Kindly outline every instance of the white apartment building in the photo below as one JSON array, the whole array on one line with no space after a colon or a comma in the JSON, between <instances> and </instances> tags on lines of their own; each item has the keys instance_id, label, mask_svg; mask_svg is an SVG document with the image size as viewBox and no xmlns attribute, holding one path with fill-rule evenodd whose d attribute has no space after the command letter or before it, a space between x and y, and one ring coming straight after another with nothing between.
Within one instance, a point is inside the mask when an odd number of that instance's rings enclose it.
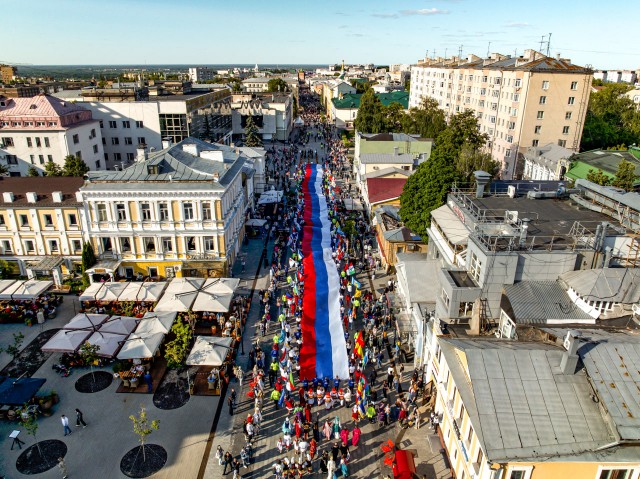
<instances>
[{"instance_id":1,"label":"white apartment building","mask_svg":"<svg viewBox=\"0 0 640 479\"><path fill-rule=\"evenodd\" d=\"M44 94L33 97L23 98L5 98L0 101L0 163L8 167L10 176L27 176L29 168L33 166L43 173L47 161L52 161L62 167L66 156L73 155L80 157L92 170L100 170L106 167L103 158L103 148L99 123L92 115L90 111L78 105Z\"/></svg>"},{"instance_id":2,"label":"white apartment building","mask_svg":"<svg viewBox=\"0 0 640 479\"><path fill-rule=\"evenodd\" d=\"M209 81L214 79L219 73L215 70L211 69L208 67L189 67L189 78L192 82Z\"/></svg>"},{"instance_id":3,"label":"white apartment building","mask_svg":"<svg viewBox=\"0 0 640 479\"><path fill-rule=\"evenodd\" d=\"M510 179L520 176L523 168L522 154L530 147L554 143L573 151L578 151L591 88L592 70L574 65L567 59L556 57L548 57L534 50L527 50L523 56L515 57L497 54L484 59L471 54L466 58L441 58L420 60L412 69L409 107L418 107L424 97L434 98L449 117L470 108L476 113L481 131L489 136L487 147L494 159L502 165L500 176L504 179Z\"/></svg>"},{"instance_id":4,"label":"white apartment building","mask_svg":"<svg viewBox=\"0 0 640 479\"><path fill-rule=\"evenodd\" d=\"M261 95L241 94L234 94L231 106L232 114L233 137L238 140L243 136L247 118L251 116L264 140L274 140L287 141L293 128L293 94L265 94Z\"/></svg>"},{"instance_id":5,"label":"white apartment building","mask_svg":"<svg viewBox=\"0 0 640 479\"><path fill-rule=\"evenodd\" d=\"M259 78L255 77L253 78L249 78L242 81L242 87L244 91L249 93L268 92L268 81L271 79L265 77Z\"/></svg>"}]
</instances>

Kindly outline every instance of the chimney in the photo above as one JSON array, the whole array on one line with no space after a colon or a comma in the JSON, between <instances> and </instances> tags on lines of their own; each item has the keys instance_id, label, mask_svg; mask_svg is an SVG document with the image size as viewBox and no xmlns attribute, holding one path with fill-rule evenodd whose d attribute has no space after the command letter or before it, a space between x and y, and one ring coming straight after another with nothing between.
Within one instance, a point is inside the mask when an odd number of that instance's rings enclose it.
<instances>
[{"instance_id":1,"label":"chimney","mask_svg":"<svg viewBox=\"0 0 640 479\"><path fill-rule=\"evenodd\" d=\"M136 161L140 162L143 161L147 160L148 156L148 152L147 149L146 144L142 143L137 146L136 152L137 154Z\"/></svg>"},{"instance_id":2,"label":"chimney","mask_svg":"<svg viewBox=\"0 0 640 479\"><path fill-rule=\"evenodd\" d=\"M527 218L524 218L520 221L522 221L521 231L519 241L519 245L523 247L526 241L529 225L531 219Z\"/></svg>"},{"instance_id":3,"label":"chimney","mask_svg":"<svg viewBox=\"0 0 640 479\"><path fill-rule=\"evenodd\" d=\"M194 143L183 143L182 145L182 149L184 152L192 155L198 157L200 152L198 145Z\"/></svg>"},{"instance_id":4,"label":"chimney","mask_svg":"<svg viewBox=\"0 0 640 479\"><path fill-rule=\"evenodd\" d=\"M214 172L216 173L213 173L213 180L214 182L218 182L220 177L220 174L218 172Z\"/></svg>"},{"instance_id":5,"label":"chimney","mask_svg":"<svg viewBox=\"0 0 640 479\"><path fill-rule=\"evenodd\" d=\"M33 192L28 192L26 193L27 201L30 203L36 203L37 201L38 196L37 193Z\"/></svg>"},{"instance_id":6,"label":"chimney","mask_svg":"<svg viewBox=\"0 0 640 479\"><path fill-rule=\"evenodd\" d=\"M14 194L11 192L3 192L3 201L6 203L12 203L14 200Z\"/></svg>"},{"instance_id":7,"label":"chimney","mask_svg":"<svg viewBox=\"0 0 640 479\"><path fill-rule=\"evenodd\" d=\"M82 203L83 201L83 197L81 192L80 191L76 191L75 193L75 197L77 202Z\"/></svg>"},{"instance_id":8,"label":"chimney","mask_svg":"<svg viewBox=\"0 0 640 479\"><path fill-rule=\"evenodd\" d=\"M399 156L399 147L397 146L395 147L394 148L394 156Z\"/></svg>"},{"instance_id":9,"label":"chimney","mask_svg":"<svg viewBox=\"0 0 640 479\"><path fill-rule=\"evenodd\" d=\"M484 171L479 170L474 172L474 174L476 181L476 198L483 198L486 185L490 182L491 178L490 174Z\"/></svg>"},{"instance_id":10,"label":"chimney","mask_svg":"<svg viewBox=\"0 0 640 479\"><path fill-rule=\"evenodd\" d=\"M574 375L579 358L577 352L581 344L577 339L583 335L580 331L570 330L567 334L564 341L564 346L566 350L562 357L560 367L563 374Z\"/></svg>"},{"instance_id":11,"label":"chimney","mask_svg":"<svg viewBox=\"0 0 640 479\"><path fill-rule=\"evenodd\" d=\"M220 162L224 162L223 152L220 150L204 150L200 153L200 157L204 159L207 159Z\"/></svg>"},{"instance_id":12,"label":"chimney","mask_svg":"<svg viewBox=\"0 0 640 479\"><path fill-rule=\"evenodd\" d=\"M162 149L166 149L171 147L172 145L172 138L170 137L164 137L162 140Z\"/></svg>"},{"instance_id":13,"label":"chimney","mask_svg":"<svg viewBox=\"0 0 640 479\"><path fill-rule=\"evenodd\" d=\"M53 202L57 203L61 203L63 200L63 196L62 192L58 191L53 191L52 194Z\"/></svg>"}]
</instances>

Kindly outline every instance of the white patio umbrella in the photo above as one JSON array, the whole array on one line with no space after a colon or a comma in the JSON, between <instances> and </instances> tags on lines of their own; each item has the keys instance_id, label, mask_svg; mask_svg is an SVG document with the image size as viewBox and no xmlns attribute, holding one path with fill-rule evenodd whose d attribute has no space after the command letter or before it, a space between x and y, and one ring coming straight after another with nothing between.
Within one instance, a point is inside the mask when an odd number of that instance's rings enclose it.
<instances>
[{"instance_id":1,"label":"white patio umbrella","mask_svg":"<svg viewBox=\"0 0 640 479\"><path fill-rule=\"evenodd\" d=\"M147 312L138 325L135 331L135 334L140 335L145 335L158 333L167 334L170 330L177 316L177 312Z\"/></svg>"},{"instance_id":2,"label":"white patio umbrella","mask_svg":"<svg viewBox=\"0 0 640 479\"><path fill-rule=\"evenodd\" d=\"M86 288L84 292L80 295L79 300L82 301L94 301L97 293L100 291L105 283L93 283Z\"/></svg>"},{"instance_id":3,"label":"white patio umbrella","mask_svg":"<svg viewBox=\"0 0 640 479\"><path fill-rule=\"evenodd\" d=\"M112 302L117 301L121 293L125 290L128 285L128 282L105 282L100 290L96 293L95 298L97 301Z\"/></svg>"},{"instance_id":4,"label":"white patio umbrella","mask_svg":"<svg viewBox=\"0 0 640 479\"><path fill-rule=\"evenodd\" d=\"M44 352L59 352L74 353L84 342L91 333L89 330L72 330L62 329L55 334L41 349Z\"/></svg>"},{"instance_id":5,"label":"white patio umbrella","mask_svg":"<svg viewBox=\"0 0 640 479\"><path fill-rule=\"evenodd\" d=\"M226 358L232 343L232 338L211 337L197 336L195 343L185 363L189 366L221 366Z\"/></svg>"},{"instance_id":6,"label":"white patio umbrella","mask_svg":"<svg viewBox=\"0 0 640 479\"><path fill-rule=\"evenodd\" d=\"M260 227L264 226L267 222L267 220L256 218L252 218L248 220L245 223L246 226Z\"/></svg>"},{"instance_id":7,"label":"white patio umbrella","mask_svg":"<svg viewBox=\"0 0 640 479\"><path fill-rule=\"evenodd\" d=\"M204 283L204 279L200 278L174 278L166 289L163 295L156 306L154 311L171 311L184 312L189 310L195 299L198 291Z\"/></svg>"},{"instance_id":8,"label":"white patio umbrella","mask_svg":"<svg viewBox=\"0 0 640 479\"><path fill-rule=\"evenodd\" d=\"M93 330L97 330L100 325L110 317L106 314L92 314L80 313L73 317L64 327L66 329L72 329L76 330L81 329Z\"/></svg>"},{"instance_id":9,"label":"white patio umbrella","mask_svg":"<svg viewBox=\"0 0 640 479\"><path fill-rule=\"evenodd\" d=\"M27 280L19 285L11 294L11 298L15 300L34 300L47 290L53 285L53 281L42 280Z\"/></svg>"},{"instance_id":10,"label":"white patio umbrella","mask_svg":"<svg viewBox=\"0 0 640 479\"><path fill-rule=\"evenodd\" d=\"M131 282L123 292L119 295L119 301L134 301L139 302L143 301L148 302L157 302L160 298L163 292L169 283L167 282L146 282L142 283L138 282Z\"/></svg>"},{"instance_id":11,"label":"white patio umbrella","mask_svg":"<svg viewBox=\"0 0 640 479\"><path fill-rule=\"evenodd\" d=\"M110 358L114 357L126 339L126 335L108 332L95 331L87 340L90 344L99 346L97 353L98 356Z\"/></svg>"},{"instance_id":12,"label":"white patio umbrella","mask_svg":"<svg viewBox=\"0 0 640 479\"><path fill-rule=\"evenodd\" d=\"M8 300L12 299L12 294L25 283L25 280L17 280L12 284L7 287L1 292L0 293L0 299L3 299Z\"/></svg>"},{"instance_id":13,"label":"white patio umbrella","mask_svg":"<svg viewBox=\"0 0 640 479\"><path fill-rule=\"evenodd\" d=\"M12 279L6 280L0 280L0 292L4 291L6 289L10 286L14 284L17 281L15 280L10 280Z\"/></svg>"},{"instance_id":14,"label":"white patio umbrella","mask_svg":"<svg viewBox=\"0 0 640 479\"><path fill-rule=\"evenodd\" d=\"M197 295L191 309L200 312L204 311L211 312L228 312L230 308L231 302L233 297L232 293L225 294L205 291L201 291Z\"/></svg>"},{"instance_id":15,"label":"white patio umbrella","mask_svg":"<svg viewBox=\"0 0 640 479\"><path fill-rule=\"evenodd\" d=\"M152 358L160 346L164 337L164 334L160 333L153 334L142 336L135 334L130 335L125 341L120 351L117 355L117 359L135 359Z\"/></svg>"},{"instance_id":16,"label":"white patio umbrella","mask_svg":"<svg viewBox=\"0 0 640 479\"><path fill-rule=\"evenodd\" d=\"M241 279L237 278L208 278L205 282L200 291L206 291L212 293L233 294L239 285Z\"/></svg>"},{"instance_id":17,"label":"white patio umbrella","mask_svg":"<svg viewBox=\"0 0 640 479\"><path fill-rule=\"evenodd\" d=\"M138 318L122 316L113 316L105 322L100 326L99 331L104 332L109 332L127 335L134 331L137 325L140 320Z\"/></svg>"}]
</instances>

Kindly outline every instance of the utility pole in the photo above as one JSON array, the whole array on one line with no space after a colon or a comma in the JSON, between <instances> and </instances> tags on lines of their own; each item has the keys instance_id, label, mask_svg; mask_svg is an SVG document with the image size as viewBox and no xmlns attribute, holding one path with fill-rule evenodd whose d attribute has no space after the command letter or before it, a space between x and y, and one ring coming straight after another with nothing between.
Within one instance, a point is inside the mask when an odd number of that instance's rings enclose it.
<instances>
[{"instance_id":1,"label":"utility pole","mask_svg":"<svg viewBox=\"0 0 640 479\"><path fill-rule=\"evenodd\" d=\"M489 41L488 44L486 57L488 58L490 54L490 51L491 41Z\"/></svg>"}]
</instances>

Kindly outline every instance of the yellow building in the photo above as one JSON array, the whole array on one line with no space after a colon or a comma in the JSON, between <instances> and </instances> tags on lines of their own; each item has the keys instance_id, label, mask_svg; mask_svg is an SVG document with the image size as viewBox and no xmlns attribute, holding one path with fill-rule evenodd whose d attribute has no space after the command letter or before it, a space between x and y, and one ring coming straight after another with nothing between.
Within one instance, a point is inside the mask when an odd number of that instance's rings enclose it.
<instances>
[{"instance_id":1,"label":"yellow building","mask_svg":"<svg viewBox=\"0 0 640 479\"><path fill-rule=\"evenodd\" d=\"M488 148L493 158L502 165L501 178L510 180L521 174L524 164L520 156L529 148L553 143L576 152L579 148L592 83L592 69L572 64L568 58L550 57L534 50L526 50L522 56L514 57L495 53L483 59L477 56L425 59L420 61L411 68L411 87L409 107L419 107L424 97L435 99L448 116L470 109L476 114L481 131L489 136Z\"/></svg>"},{"instance_id":2,"label":"yellow building","mask_svg":"<svg viewBox=\"0 0 640 479\"><path fill-rule=\"evenodd\" d=\"M189 137L179 143L149 155L144 149L139 149L137 163L121 171L90 174L87 183L81 189L88 225L88 231L100 262L93 269L93 273L131 278L139 275L152 278L225 276L236 257L244 234L244 217L253 195L253 161L225 145L212 144Z\"/></svg>"},{"instance_id":3,"label":"yellow building","mask_svg":"<svg viewBox=\"0 0 640 479\"><path fill-rule=\"evenodd\" d=\"M427 253L427 246L418 235L414 233L401 222L398 211L400 207L389 205L381 205L373 210L375 231L379 249L381 253L381 260L384 267L394 266L397 260L397 253Z\"/></svg>"},{"instance_id":4,"label":"yellow building","mask_svg":"<svg viewBox=\"0 0 640 479\"><path fill-rule=\"evenodd\" d=\"M612 333L595 330L583 331L584 342L576 331L552 330L540 333L541 341L510 341L482 338L463 338L437 337L428 362L428 380L431 384L431 403L436 416L437 432L450 460L456 479L637 479L640 474L640 405L638 399L640 356L640 339L624 332Z\"/></svg>"},{"instance_id":5,"label":"yellow building","mask_svg":"<svg viewBox=\"0 0 640 479\"><path fill-rule=\"evenodd\" d=\"M76 194L84 182L82 178L68 177L0 177L0 188L2 195L0 206L0 259L7 261L15 275L34 277L52 277L56 283L60 283L62 274L67 274L80 269L83 238L83 214L82 201Z\"/></svg>"}]
</instances>

